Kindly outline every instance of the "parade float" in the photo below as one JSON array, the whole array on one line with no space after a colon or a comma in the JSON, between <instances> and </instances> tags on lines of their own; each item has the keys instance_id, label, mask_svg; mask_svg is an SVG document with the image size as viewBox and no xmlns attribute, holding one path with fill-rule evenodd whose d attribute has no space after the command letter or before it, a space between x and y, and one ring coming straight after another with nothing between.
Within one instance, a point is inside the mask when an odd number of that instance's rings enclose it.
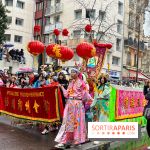
<instances>
[{"instance_id":1,"label":"parade float","mask_svg":"<svg viewBox=\"0 0 150 150\"><path fill-rule=\"evenodd\" d=\"M0 113L5 114L15 117L32 121L51 123L56 122L61 120L63 113L63 108L61 95L59 90L58 85L53 85L48 87L33 89L24 89L10 88L0 87ZM110 96L110 100L102 104L101 110L106 109L109 113L108 117L110 122L121 121L127 121L139 122L139 124L143 126L146 124L146 120L143 116L143 110L146 103L144 96L142 91L138 90L134 90L130 88L124 88L117 86L110 86L111 90ZM94 85L93 78L96 83L98 78L101 73L101 71L108 49L111 49L112 44L108 43L98 43L95 41L90 42L84 41L86 42L79 43L76 48L76 52L79 57L83 58L83 62L80 68L82 73L86 74L89 82L94 89ZM28 50L32 55L37 56L44 52L44 48L46 48L46 52L48 56L53 58L58 59L64 62L72 59L74 55L74 51L70 48L66 46L60 45L55 43L44 46L43 42L37 41L31 41L28 45ZM69 32L66 28L62 32L63 36L67 36ZM92 27L88 25L85 28L86 32L90 32ZM59 36L60 32L57 28L54 31L55 36ZM40 30L37 26L34 30Z\"/></svg>"}]
</instances>

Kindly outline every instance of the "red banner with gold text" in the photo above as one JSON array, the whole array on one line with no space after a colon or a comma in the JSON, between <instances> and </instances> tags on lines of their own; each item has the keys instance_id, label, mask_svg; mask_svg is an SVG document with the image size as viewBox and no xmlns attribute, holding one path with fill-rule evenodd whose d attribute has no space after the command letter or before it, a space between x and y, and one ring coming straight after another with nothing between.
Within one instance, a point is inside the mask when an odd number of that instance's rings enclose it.
<instances>
[{"instance_id":1,"label":"red banner with gold text","mask_svg":"<svg viewBox=\"0 0 150 150\"><path fill-rule=\"evenodd\" d=\"M9 88L1 87L0 90L0 112L6 114L19 118L32 120L37 121L50 122L59 121L63 114L63 105L60 91L57 86L52 86L48 87L33 89L25 89Z\"/></svg>"}]
</instances>

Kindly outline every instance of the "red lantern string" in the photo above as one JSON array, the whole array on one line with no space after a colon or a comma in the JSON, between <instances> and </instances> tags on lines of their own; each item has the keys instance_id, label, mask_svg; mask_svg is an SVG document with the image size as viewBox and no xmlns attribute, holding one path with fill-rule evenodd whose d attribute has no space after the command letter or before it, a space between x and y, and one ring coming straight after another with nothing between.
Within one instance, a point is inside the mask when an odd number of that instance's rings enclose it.
<instances>
[{"instance_id":1,"label":"red lantern string","mask_svg":"<svg viewBox=\"0 0 150 150\"><path fill-rule=\"evenodd\" d=\"M96 50L94 46L95 45L90 44L92 43L83 42L81 43L78 45L77 44L76 51L78 56L83 58L86 59L91 58L95 56L96 56Z\"/></svg>"},{"instance_id":2,"label":"red lantern string","mask_svg":"<svg viewBox=\"0 0 150 150\"><path fill-rule=\"evenodd\" d=\"M85 27L85 31L87 32L91 32L92 28L93 27L89 24L88 23Z\"/></svg>"},{"instance_id":3,"label":"red lantern string","mask_svg":"<svg viewBox=\"0 0 150 150\"><path fill-rule=\"evenodd\" d=\"M41 26L39 25L35 25L34 28L34 32L40 32L41 30Z\"/></svg>"},{"instance_id":4,"label":"red lantern string","mask_svg":"<svg viewBox=\"0 0 150 150\"><path fill-rule=\"evenodd\" d=\"M30 43L29 41L27 48L29 53L34 54L32 55L36 56L40 54L43 53L45 47L43 43L39 41L31 41Z\"/></svg>"},{"instance_id":5,"label":"red lantern string","mask_svg":"<svg viewBox=\"0 0 150 150\"><path fill-rule=\"evenodd\" d=\"M58 29L54 29L53 33L57 36L59 36L60 32Z\"/></svg>"},{"instance_id":6,"label":"red lantern string","mask_svg":"<svg viewBox=\"0 0 150 150\"><path fill-rule=\"evenodd\" d=\"M67 29L63 29L62 34L64 36L68 36L69 32Z\"/></svg>"}]
</instances>

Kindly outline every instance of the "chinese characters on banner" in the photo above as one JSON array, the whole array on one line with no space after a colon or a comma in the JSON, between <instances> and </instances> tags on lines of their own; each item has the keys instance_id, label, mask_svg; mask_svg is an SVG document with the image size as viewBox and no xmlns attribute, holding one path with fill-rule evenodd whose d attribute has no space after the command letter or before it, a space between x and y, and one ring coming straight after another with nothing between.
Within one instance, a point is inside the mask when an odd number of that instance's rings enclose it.
<instances>
[{"instance_id":1,"label":"chinese characters on banner","mask_svg":"<svg viewBox=\"0 0 150 150\"><path fill-rule=\"evenodd\" d=\"M63 114L63 108L61 95L59 90L57 86L51 86L51 87L32 89L27 89L7 88L0 88L1 97L0 98L0 112L16 117L20 118L33 120L40 121L50 122L59 121Z\"/></svg>"},{"instance_id":2,"label":"chinese characters on banner","mask_svg":"<svg viewBox=\"0 0 150 150\"><path fill-rule=\"evenodd\" d=\"M129 118L133 118L141 116L143 116L143 111L144 107L146 104L147 103L144 96L142 91L129 91L121 90L117 90L117 94L116 109L116 120L126 119Z\"/></svg>"}]
</instances>

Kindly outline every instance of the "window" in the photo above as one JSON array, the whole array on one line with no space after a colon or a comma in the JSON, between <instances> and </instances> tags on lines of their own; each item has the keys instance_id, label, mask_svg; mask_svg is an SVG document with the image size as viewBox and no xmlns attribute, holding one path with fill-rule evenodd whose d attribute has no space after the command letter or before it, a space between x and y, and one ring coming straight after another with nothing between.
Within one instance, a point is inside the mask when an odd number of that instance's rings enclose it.
<instances>
[{"instance_id":1,"label":"window","mask_svg":"<svg viewBox=\"0 0 150 150\"><path fill-rule=\"evenodd\" d=\"M118 14L123 15L123 3L119 1L118 4Z\"/></svg>"},{"instance_id":2,"label":"window","mask_svg":"<svg viewBox=\"0 0 150 150\"><path fill-rule=\"evenodd\" d=\"M80 38L81 34L81 30L75 30L74 32L73 30L73 34L75 38Z\"/></svg>"},{"instance_id":3,"label":"window","mask_svg":"<svg viewBox=\"0 0 150 150\"><path fill-rule=\"evenodd\" d=\"M50 23L50 17L46 17L45 20L45 25L49 25Z\"/></svg>"},{"instance_id":4,"label":"window","mask_svg":"<svg viewBox=\"0 0 150 150\"><path fill-rule=\"evenodd\" d=\"M24 9L24 2L20 1L17 1L16 7L23 9Z\"/></svg>"},{"instance_id":5,"label":"window","mask_svg":"<svg viewBox=\"0 0 150 150\"><path fill-rule=\"evenodd\" d=\"M87 9L86 12L86 18L88 18L95 19L95 10L89 9Z\"/></svg>"},{"instance_id":6,"label":"window","mask_svg":"<svg viewBox=\"0 0 150 150\"><path fill-rule=\"evenodd\" d=\"M43 2L39 2L41 3L36 3L36 11L42 10L43 8Z\"/></svg>"},{"instance_id":7,"label":"window","mask_svg":"<svg viewBox=\"0 0 150 150\"><path fill-rule=\"evenodd\" d=\"M129 26L130 28L134 28L134 22L133 19L134 21L133 17L134 18L132 13L129 13Z\"/></svg>"},{"instance_id":8,"label":"window","mask_svg":"<svg viewBox=\"0 0 150 150\"><path fill-rule=\"evenodd\" d=\"M120 58L118 57L113 56L112 60L112 64L115 65L119 65L120 61Z\"/></svg>"},{"instance_id":9,"label":"window","mask_svg":"<svg viewBox=\"0 0 150 150\"><path fill-rule=\"evenodd\" d=\"M22 36L16 35L15 34L14 41L14 42L21 43L22 43Z\"/></svg>"},{"instance_id":10,"label":"window","mask_svg":"<svg viewBox=\"0 0 150 150\"><path fill-rule=\"evenodd\" d=\"M74 14L75 12L75 19L81 19L82 17L82 10L75 10Z\"/></svg>"},{"instance_id":11,"label":"window","mask_svg":"<svg viewBox=\"0 0 150 150\"><path fill-rule=\"evenodd\" d=\"M56 0L56 3L60 3L60 0Z\"/></svg>"},{"instance_id":12,"label":"window","mask_svg":"<svg viewBox=\"0 0 150 150\"><path fill-rule=\"evenodd\" d=\"M23 24L24 20L19 18L16 18L15 24L18 25L23 26Z\"/></svg>"},{"instance_id":13,"label":"window","mask_svg":"<svg viewBox=\"0 0 150 150\"><path fill-rule=\"evenodd\" d=\"M47 8L51 7L51 0L47 0Z\"/></svg>"},{"instance_id":14,"label":"window","mask_svg":"<svg viewBox=\"0 0 150 150\"><path fill-rule=\"evenodd\" d=\"M129 7L132 9L134 9L134 0L129 0Z\"/></svg>"},{"instance_id":15,"label":"window","mask_svg":"<svg viewBox=\"0 0 150 150\"><path fill-rule=\"evenodd\" d=\"M127 54L127 64L125 65L131 66L131 53L129 51Z\"/></svg>"},{"instance_id":16,"label":"window","mask_svg":"<svg viewBox=\"0 0 150 150\"><path fill-rule=\"evenodd\" d=\"M59 16L55 16L54 19L54 23L56 23L60 22L60 16L58 15Z\"/></svg>"},{"instance_id":17,"label":"window","mask_svg":"<svg viewBox=\"0 0 150 150\"><path fill-rule=\"evenodd\" d=\"M12 17L11 16L7 16L7 23L10 24L12 23Z\"/></svg>"},{"instance_id":18,"label":"window","mask_svg":"<svg viewBox=\"0 0 150 150\"><path fill-rule=\"evenodd\" d=\"M117 25L117 32L120 33L122 32L122 21L118 20Z\"/></svg>"},{"instance_id":19,"label":"window","mask_svg":"<svg viewBox=\"0 0 150 150\"><path fill-rule=\"evenodd\" d=\"M121 39L118 39L117 37L116 42L116 49L117 51L121 51Z\"/></svg>"},{"instance_id":20,"label":"window","mask_svg":"<svg viewBox=\"0 0 150 150\"><path fill-rule=\"evenodd\" d=\"M101 10L99 12L99 20L103 21L104 19L105 21L106 14L107 13Z\"/></svg>"},{"instance_id":21,"label":"window","mask_svg":"<svg viewBox=\"0 0 150 150\"><path fill-rule=\"evenodd\" d=\"M11 40L11 34L5 34L5 38L7 42L10 42Z\"/></svg>"},{"instance_id":22,"label":"window","mask_svg":"<svg viewBox=\"0 0 150 150\"><path fill-rule=\"evenodd\" d=\"M140 24L139 23L139 17L136 17L136 30L139 30L140 25L139 27Z\"/></svg>"},{"instance_id":23,"label":"window","mask_svg":"<svg viewBox=\"0 0 150 150\"><path fill-rule=\"evenodd\" d=\"M13 0L5 0L5 5L8 6L13 6Z\"/></svg>"},{"instance_id":24,"label":"window","mask_svg":"<svg viewBox=\"0 0 150 150\"><path fill-rule=\"evenodd\" d=\"M49 35L45 35L45 44L48 44L49 42Z\"/></svg>"},{"instance_id":25,"label":"window","mask_svg":"<svg viewBox=\"0 0 150 150\"><path fill-rule=\"evenodd\" d=\"M89 39L91 35L92 38L94 38L94 30L92 30L91 33L85 33L84 36L85 39Z\"/></svg>"}]
</instances>

